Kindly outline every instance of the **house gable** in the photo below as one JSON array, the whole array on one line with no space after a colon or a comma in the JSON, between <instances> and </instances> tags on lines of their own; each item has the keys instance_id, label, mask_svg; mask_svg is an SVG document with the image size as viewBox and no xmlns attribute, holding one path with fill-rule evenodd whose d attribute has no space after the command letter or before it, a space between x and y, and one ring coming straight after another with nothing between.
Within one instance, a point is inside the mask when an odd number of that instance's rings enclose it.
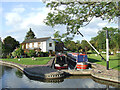
<instances>
[{"instance_id":1,"label":"house gable","mask_svg":"<svg viewBox=\"0 0 120 90\"><path fill-rule=\"evenodd\" d=\"M44 37L46 38L42 38L32 39L26 40L21 43L22 47L25 51L30 50L35 50L44 52L48 52L50 50L55 51L54 47L55 49L55 46L53 40L52 41L51 37ZM53 48L49 48L49 44L50 42L52 46L51 47Z\"/></svg>"}]
</instances>

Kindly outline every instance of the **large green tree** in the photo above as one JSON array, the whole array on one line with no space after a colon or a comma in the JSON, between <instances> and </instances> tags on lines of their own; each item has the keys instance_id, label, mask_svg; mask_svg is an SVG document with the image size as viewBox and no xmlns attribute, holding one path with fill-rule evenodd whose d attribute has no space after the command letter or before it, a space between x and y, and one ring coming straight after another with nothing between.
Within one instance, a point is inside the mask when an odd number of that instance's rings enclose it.
<instances>
[{"instance_id":1,"label":"large green tree","mask_svg":"<svg viewBox=\"0 0 120 90\"><path fill-rule=\"evenodd\" d=\"M81 48L86 50L87 52L90 48L90 45L88 44L86 40L82 40L81 43Z\"/></svg>"},{"instance_id":2,"label":"large green tree","mask_svg":"<svg viewBox=\"0 0 120 90\"><path fill-rule=\"evenodd\" d=\"M59 31L56 31L53 35L55 39L59 41L60 42L61 42L62 36L61 36Z\"/></svg>"},{"instance_id":3,"label":"large green tree","mask_svg":"<svg viewBox=\"0 0 120 90\"><path fill-rule=\"evenodd\" d=\"M6 55L11 53L16 47L19 47L19 42L15 40L15 39L10 36L7 36L3 41L3 43L2 48L3 46L2 51L3 49L2 53Z\"/></svg>"},{"instance_id":4,"label":"large green tree","mask_svg":"<svg viewBox=\"0 0 120 90\"><path fill-rule=\"evenodd\" d=\"M115 50L115 51L120 49L120 41L119 43L120 37L120 29L111 27L110 28L104 27L103 29L99 31L97 36L92 38L90 42L99 50L105 50L106 48L106 30L108 30L109 42L109 46L111 50Z\"/></svg>"},{"instance_id":5,"label":"large green tree","mask_svg":"<svg viewBox=\"0 0 120 90\"><path fill-rule=\"evenodd\" d=\"M25 37L25 40L30 39L35 39L36 38L34 33L31 28L30 28Z\"/></svg>"},{"instance_id":6,"label":"large green tree","mask_svg":"<svg viewBox=\"0 0 120 90\"><path fill-rule=\"evenodd\" d=\"M67 2L53 2L47 3L47 5L46 6L51 8L52 10L52 12L48 13L48 15L46 19L45 18L45 23L48 25L52 26L52 27L58 24L66 25L67 27L67 33L66 33L67 35L72 34L74 35L78 33L79 28L83 27L89 24L91 20L95 17L97 18L98 17L102 19L103 20L108 20L109 22L115 18L119 16L120 16L120 2L83 2L83 1L81 2L77 0L76 2L76 0L73 2L74 1L70 2L71 1ZM62 10L61 8L62 6Z\"/></svg>"},{"instance_id":7,"label":"large green tree","mask_svg":"<svg viewBox=\"0 0 120 90\"><path fill-rule=\"evenodd\" d=\"M110 28L104 27L103 30L108 30L109 38L109 45L110 49L114 49L115 51L120 49L120 40L119 42L120 38L120 29L111 27Z\"/></svg>"}]
</instances>

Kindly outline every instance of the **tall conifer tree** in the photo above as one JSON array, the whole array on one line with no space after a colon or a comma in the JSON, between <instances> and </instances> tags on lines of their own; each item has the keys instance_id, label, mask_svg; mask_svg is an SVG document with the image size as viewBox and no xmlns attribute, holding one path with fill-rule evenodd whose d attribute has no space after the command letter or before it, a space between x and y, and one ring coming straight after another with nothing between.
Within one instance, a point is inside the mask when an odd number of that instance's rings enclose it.
<instances>
[{"instance_id":1,"label":"tall conifer tree","mask_svg":"<svg viewBox=\"0 0 120 90\"><path fill-rule=\"evenodd\" d=\"M30 39L35 39L36 38L34 33L31 28L30 28L25 37L25 40Z\"/></svg>"}]
</instances>

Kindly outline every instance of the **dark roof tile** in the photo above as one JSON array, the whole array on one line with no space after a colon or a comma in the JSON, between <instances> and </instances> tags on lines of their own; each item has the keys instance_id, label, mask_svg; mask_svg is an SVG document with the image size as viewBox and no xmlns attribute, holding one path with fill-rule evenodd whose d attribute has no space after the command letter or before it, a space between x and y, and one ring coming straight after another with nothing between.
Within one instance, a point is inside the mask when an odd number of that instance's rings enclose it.
<instances>
[{"instance_id":1,"label":"dark roof tile","mask_svg":"<svg viewBox=\"0 0 120 90\"><path fill-rule=\"evenodd\" d=\"M40 42L48 40L48 39L52 37L43 37L45 38L41 38L31 39L25 40L21 43L29 43L36 42Z\"/></svg>"}]
</instances>

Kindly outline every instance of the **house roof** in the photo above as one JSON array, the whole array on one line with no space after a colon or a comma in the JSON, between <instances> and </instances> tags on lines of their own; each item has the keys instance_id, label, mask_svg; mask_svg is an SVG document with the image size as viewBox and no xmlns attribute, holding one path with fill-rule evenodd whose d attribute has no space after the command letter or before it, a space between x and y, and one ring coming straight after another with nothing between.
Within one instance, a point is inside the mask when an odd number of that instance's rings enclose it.
<instances>
[{"instance_id":1,"label":"house roof","mask_svg":"<svg viewBox=\"0 0 120 90\"><path fill-rule=\"evenodd\" d=\"M48 40L48 39L52 37L43 37L45 38L41 38L31 39L25 40L21 43L29 43L36 42L40 42Z\"/></svg>"}]
</instances>

